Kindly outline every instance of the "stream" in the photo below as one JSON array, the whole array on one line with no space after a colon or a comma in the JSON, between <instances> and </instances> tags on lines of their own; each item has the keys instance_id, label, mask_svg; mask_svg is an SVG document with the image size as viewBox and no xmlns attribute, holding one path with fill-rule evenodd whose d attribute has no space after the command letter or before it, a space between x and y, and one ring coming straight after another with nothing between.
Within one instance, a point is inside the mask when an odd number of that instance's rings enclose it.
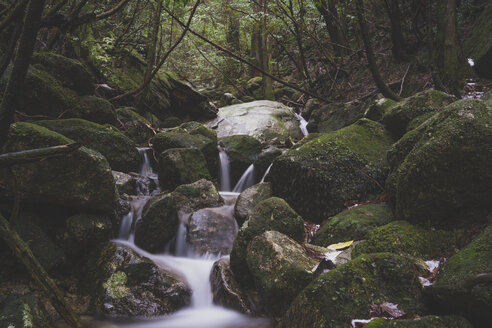
<instances>
[{"instance_id":1,"label":"stream","mask_svg":"<svg viewBox=\"0 0 492 328\"><path fill-rule=\"evenodd\" d=\"M269 321L261 318L253 318L232 310L213 304L210 280L210 275L214 262L222 257L217 255L200 255L195 253L186 241L186 232L185 219L189 216L183 216L174 241L166 246L166 250L161 254L151 254L137 247L134 242L134 230L135 222L140 219L144 205L151 196L140 191L141 195L132 198L131 205L132 210L122 218L118 239L112 241L133 249L140 255L148 258L160 267L169 268L181 274L187 281L192 291L192 297L190 306L170 315L155 319L109 326L107 327L146 328L172 328L228 328L269 327ZM220 150L220 165L221 195L225 201L225 205L215 209L232 217L235 202L240 192L256 183L254 176L254 165L250 165L231 192L229 162L226 152ZM138 148L143 158L141 172L142 176L150 178L157 182L156 177L152 170L147 152L149 148Z\"/></svg>"}]
</instances>

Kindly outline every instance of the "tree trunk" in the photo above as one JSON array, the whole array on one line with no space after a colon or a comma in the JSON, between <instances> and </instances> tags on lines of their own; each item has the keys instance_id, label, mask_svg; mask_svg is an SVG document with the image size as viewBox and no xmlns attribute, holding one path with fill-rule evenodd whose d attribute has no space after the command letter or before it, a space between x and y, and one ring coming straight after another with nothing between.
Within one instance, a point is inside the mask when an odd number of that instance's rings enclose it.
<instances>
[{"instance_id":1,"label":"tree trunk","mask_svg":"<svg viewBox=\"0 0 492 328\"><path fill-rule=\"evenodd\" d=\"M462 71L457 34L457 0L443 0L439 5L439 18L437 40L438 47L435 49L437 53L435 57L440 79L444 86L446 91L460 97L461 79Z\"/></svg>"},{"instance_id":2,"label":"tree trunk","mask_svg":"<svg viewBox=\"0 0 492 328\"><path fill-rule=\"evenodd\" d=\"M13 120L13 116L18 105L17 102L21 95L20 93L26 76L34 49L37 34L40 27L41 18L45 0L31 0L27 7L23 25L23 29L21 34L18 48L14 63L13 69L6 88L3 95L3 99L0 108L0 149L7 140L9 127Z\"/></svg>"},{"instance_id":3,"label":"tree trunk","mask_svg":"<svg viewBox=\"0 0 492 328\"><path fill-rule=\"evenodd\" d=\"M384 97L399 101L400 97L393 92L384 81L382 77L379 72L371 44L370 38L368 32L368 27L365 21L365 12L362 0L356 0L357 16L358 21L361 35L363 40L364 45L369 68L377 87Z\"/></svg>"},{"instance_id":4,"label":"tree trunk","mask_svg":"<svg viewBox=\"0 0 492 328\"><path fill-rule=\"evenodd\" d=\"M231 0L225 0L223 3L223 7L225 8L226 22L226 41L228 48L237 53L241 52L240 51L240 24L239 15L230 8ZM223 78L225 83L230 83L231 80L238 79L241 73L241 68L239 63L228 56L225 60L225 68L223 72Z\"/></svg>"},{"instance_id":5,"label":"tree trunk","mask_svg":"<svg viewBox=\"0 0 492 328\"><path fill-rule=\"evenodd\" d=\"M7 220L0 214L0 237L4 240L15 255L24 265L32 277L46 294L54 307L63 319L72 327L82 327L77 316L66 302L57 286L34 256L29 247L21 238L15 230L11 226Z\"/></svg>"},{"instance_id":6,"label":"tree trunk","mask_svg":"<svg viewBox=\"0 0 492 328\"><path fill-rule=\"evenodd\" d=\"M385 0L384 2L386 10L390 19L391 27L391 35L393 47L392 48L393 55L398 59L402 60L406 60L405 46L405 42L404 37L402 32L401 21L401 14L399 4L399 0Z\"/></svg>"},{"instance_id":7,"label":"tree trunk","mask_svg":"<svg viewBox=\"0 0 492 328\"><path fill-rule=\"evenodd\" d=\"M320 0L315 2L315 6L322 16L325 22L331 40L334 53L338 57L343 57L345 54L345 50L342 33L341 32L337 20L337 14L336 6L333 0Z\"/></svg>"}]
</instances>

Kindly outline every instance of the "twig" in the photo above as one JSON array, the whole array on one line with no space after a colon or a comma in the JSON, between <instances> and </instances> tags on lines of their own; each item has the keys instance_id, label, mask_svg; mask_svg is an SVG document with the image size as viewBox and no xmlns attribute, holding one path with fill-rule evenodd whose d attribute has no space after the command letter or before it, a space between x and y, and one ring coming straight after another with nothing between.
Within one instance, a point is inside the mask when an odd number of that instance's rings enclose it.
<instances>
[{"instance_id":1,"label":"twig","mask_svg":"<svg viewBox=\"0 0 492 328\"><path fill-rule=\"evenodd\" d=\"M400 90L398 94L398 96L401 96L403 89L403 87L405 80L406 77L412 64L409 64L405 73L401 81Z\"/></svg>"}]
</instances>

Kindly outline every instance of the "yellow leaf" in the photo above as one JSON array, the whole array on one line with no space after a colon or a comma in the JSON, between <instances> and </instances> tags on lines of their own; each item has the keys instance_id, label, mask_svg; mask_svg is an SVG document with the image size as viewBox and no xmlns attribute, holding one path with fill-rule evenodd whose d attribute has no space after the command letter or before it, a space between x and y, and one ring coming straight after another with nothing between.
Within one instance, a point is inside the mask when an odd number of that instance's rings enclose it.
<instances>
[{"instance_id":1,"label":"yellow leaf","mask_svg":"<svg viewBox=\"0 0 492 328\"><path fill-rule=\"evenodd\" d=\"M354 241L352 240L350 241L339 243L333 244L328 246L329 249L338 250L344 249L352 245Z\"/></svg>"}]
</instances>

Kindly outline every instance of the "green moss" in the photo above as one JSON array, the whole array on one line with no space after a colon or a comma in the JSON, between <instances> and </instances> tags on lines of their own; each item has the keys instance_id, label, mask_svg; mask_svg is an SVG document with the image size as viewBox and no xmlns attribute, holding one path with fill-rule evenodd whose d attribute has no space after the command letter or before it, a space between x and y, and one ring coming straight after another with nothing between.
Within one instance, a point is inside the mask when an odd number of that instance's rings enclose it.
<instances>
[{"instance_id":1,"label":"green moss","mask_svg":"<svg viewBox=\"0 0 492 328\"><path fill-rule=\"evenodd\" d=\"M359 239L366 236L368 232L377 227L388 223L394 219L390 208L385 205L376 204L358 206L354 208L346 210L327 220L323 223L320 229L313 238L312 242L313 244L326 247L331 244L342 242L350 240Z\"/></svg>"},{"instance_id":2,"label":"green moss","mask_svg":"<svg viewBox=\"0 0 492 328\"><path fill-rule=\"evenodd\" d=\"M176 188L175 191L187 197L199 197L201 192L200 189L198 189L194 187L191 185L183 185Z\"/></svg>"},{"instance_id":3,"label":"green moss","mask_svg":"<svg viewBox=\"0 0 492 328\"><path fill-rule=\"evenodd\" d=\"M136 148L136 144L122 133L111 127L101 125L81 119L67 119L63 120L59 120L39 121L35 123L67 136L72 139L82 143L104 155L110 164L113 170L126 172L131 171L136 171L139 167L141 159L139 154Z\"/></svg>"},{"instance_id":4,"label":"green moss","mask_svg":"<svg viewBox=\"0 0 492 328\"><path fill-rule=\"evenodd\" d=\"M398 308L409 314L421 313L426 310L423 300L422 291L418 281L419 272L411 261L398 255L387 253L378 253L376 254L362 255L318 277L305 288L292 303L283 320L287 327L331 328L348 326L352 318L366 318L371 305L387 302L398 304ZM309 315L306 315L306 309L309 309Z\"/></svg>"},{"instance_id":5,"label":"green moss","mask_svg":"<svg viewBox=\"0 0 492 328\"><path fill-rule=\"evenodd\" d=\"M430 112L437 112L457 99L455 97L436 90L428 89L403 100L389 109L382 119L386 127L395 137L399 138L404 134L407 129L407 125L414 119Z\"/></svg>"},{"instance_id":6,"label":"green moss","mask_svg":"<svg viewBox=\"0 0 492 328\"><path fill-rule=\"evenodd\" d=\"M117 121L117 116L112 104L105 99L94 96L82 96L77 102L74 107L67 111L63 114L63 118L81 118L93 122L101 124L110 124L115 125Z\"/></svg>"},{"instance_id":7,"label":"green moss","mask_svg":"<svg viewBox=\"0 0 492 328\"><path fill-rule=\"evenodd\" d=\"M107 294L112 298L120 299L125 297L129 292L129 288L125 286L127 280L127 276L123 271L118 271L113 274L110 277L104 284L103 282L103 288L105 288Z\"/></svg>"},{"instance_id":8,"label":"green moss","mask_svg":"<svg viewBox=\"0 0 492 328\"><path fill-rule=\"evenodd\" d=\"M397 104L394 100L386 98L382 98L373 101L368 105L366 110L364 113L364 117L370 119L374 121L380 121L383 117L391 108Z\"/></svg>"},{"instance_id":9,"label":"green moss","mask_svg":"<svg viewBox=\"0 0 492 328\"><path fill-rule=\"evenodd\" d=\"M423 229L412 225L405 221L395 221L386 225L376 228L368 233L366 241L356 246L353 252L353 256L357 256L361 254L384 252L389 252L403 255L416 256L428 259L441 257L454 246L456 241L454 237L453 233L444 231L432 231Z\"/></svg>"},{"instance_id":10,"label":"green moss","mask_svg":"<svg viewBox=\"0 0 492 328\"><path fill-rule=\"evenodd\" d=\"M242 226L235 240L231 254L231 267L238 281L245 285L250 284L248 267L246 263L247 247L252 239L266 231L278 231L297 241L301 242L305 241L306 237L303 225L304 221L284 200L276 197L271 197L259 203L251 212L248 219Z\"/></svg>"},{"instance_id":11,"label":"green moss","mask_svg":"<svg viewBox=\"0 0 492 328\"><path fill-rule=\"evenodd\" d=\"M211 180L211 176L208 170L206 161L202 153L197 149L177 148L173 148L163 151L159 157L159 180L162 186L165 188L173 189L180 185L194 182L201 179Z\"/></svg>"},{"instance_id":12,"label":"green moss","mask_svg":"<svg viewBox=\"0 0 492 328\"><path fill-rule=\"evenodd\" d=\"M377 186L384 181L388 169L386 161L386 151L394 142L381 124L365 119L361 119L356 123L342 129L322 135L283 155L276 158L267 179L272 182L274 194L284 198L306 219L316 222L321 222L328 217L336 214L345 208L344 203L348 200L357 200L361 201L369 199L382 190Z\"/></svg>"}]
</instances>

